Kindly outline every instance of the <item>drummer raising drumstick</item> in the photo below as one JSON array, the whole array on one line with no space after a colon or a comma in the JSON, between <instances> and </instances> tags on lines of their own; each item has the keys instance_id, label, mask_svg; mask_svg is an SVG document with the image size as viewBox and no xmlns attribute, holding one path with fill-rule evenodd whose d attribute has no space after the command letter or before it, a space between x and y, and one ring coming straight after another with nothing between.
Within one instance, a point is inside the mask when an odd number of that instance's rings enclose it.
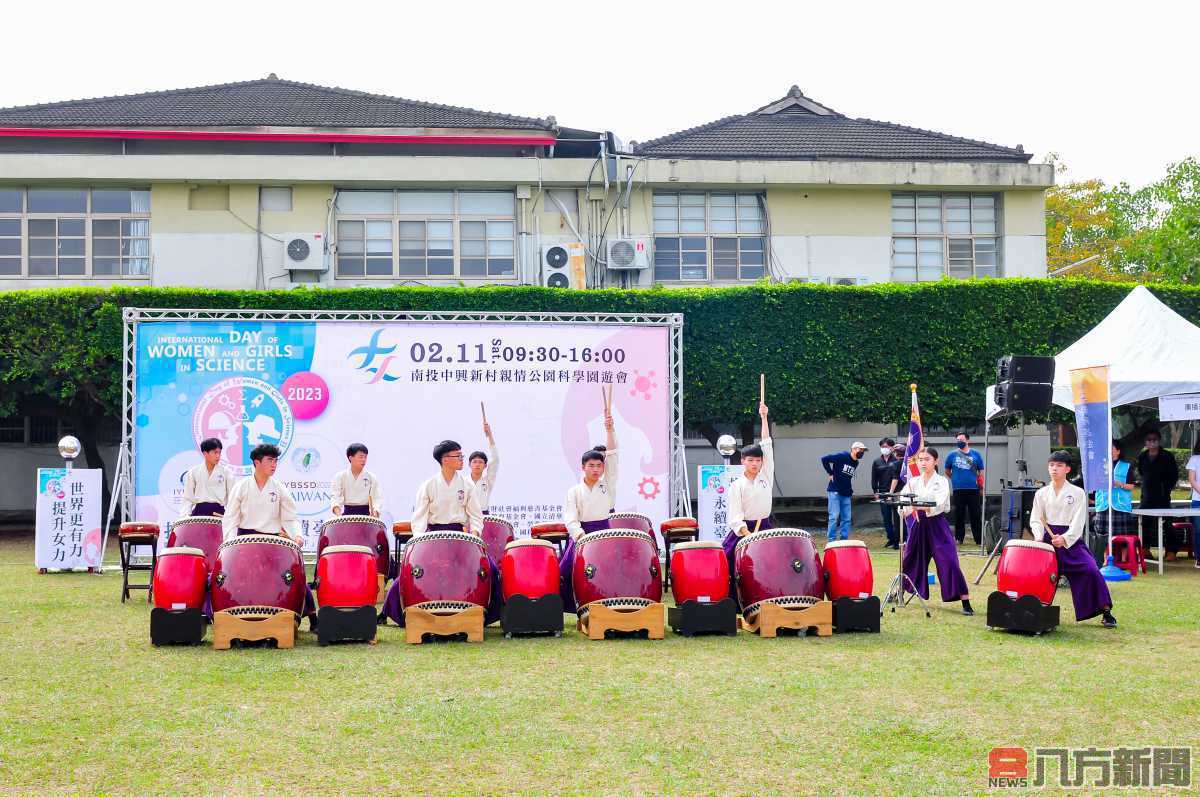
<instances>
[{"instance_id":1,"label":"drummer raising drumstick","mask_svg":"<svg viewBox=\"0 0 1200 797\"><path fill-rule=\"evenodd\" d=\"M722 545L729 560L729 571L732 580L734 572L734 551L739 538L749 533L775 528L771 518L774 471L773 446L769 428L769 408L760 399L759 416L761 421L762 435L760 442L743 447L740 453L744 474L731 483L728 507L728 519L729 531L725 536Z\"/></svg>"},{"instance_id":2,"label":"drummer raising drumstick","mask_svg":"<svg viewBox=\"0 0 1200 797\"><path fill-rule=\"evenodd\" d=\"M483 413L483 431L488 442L488 454L481 451L474 451L469 456L469 481L476 492L478 501L483 514L488 515L491 495L494 490L500 463L499 455L490 425L487 421L485 411L481 402L481 413Z\"/></svg>"},{"instance_id":3,"label":"drummer raising drumstick","mask_svg":"<svg viewBox=\"0 0 1200 797\"><path fill-rule=\"evenodd\" d=\"M573 567L576 543L584 534L610 528L609 516L614 510L618 476L617 443L611 408L611 387L609 392L604 394L604 424L606 432L606 444L597 446L583 453L581 458L582 480L567 490L563 507L563 519L570 536L560 563L560 594L563 600L564 611L571 612L576 610L573 589Z\"/></svg>"}]
</instances>

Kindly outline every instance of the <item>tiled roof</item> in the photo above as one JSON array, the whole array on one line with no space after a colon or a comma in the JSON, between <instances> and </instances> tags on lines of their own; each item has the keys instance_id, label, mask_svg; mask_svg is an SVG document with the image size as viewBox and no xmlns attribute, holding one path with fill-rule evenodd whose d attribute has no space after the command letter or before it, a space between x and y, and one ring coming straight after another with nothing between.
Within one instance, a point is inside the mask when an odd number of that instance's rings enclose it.
<instances>
[{"instance_id":1,"label":"tiled roof","mask_svg":"<svg viewBox=\"0 0 1200 797\"><path fill-rule=\"evenodd\" d=\"M998 161L1027 162L1032 155L1019 148L1011 148L902 125L847 117L809 99L795 86L784 98L748 114L732 116L639 144L634 152L645 156L708 159L856 160L952 161Z\"/></svg>"},{"instance_id":2,"label":"tiled roof","mask_svg":"<svg viewBox=\"0 0 1200 797\"><path fill-rule=\"evenodd\" d=\"M462 128L552 130L555 126L553 118L536 119L405 99L278 79L273 75L266 79L121 96L78 100L0 109L0 125L15 127L235 127L246 126L340 128Z\"/></svg>"}]
</instances>

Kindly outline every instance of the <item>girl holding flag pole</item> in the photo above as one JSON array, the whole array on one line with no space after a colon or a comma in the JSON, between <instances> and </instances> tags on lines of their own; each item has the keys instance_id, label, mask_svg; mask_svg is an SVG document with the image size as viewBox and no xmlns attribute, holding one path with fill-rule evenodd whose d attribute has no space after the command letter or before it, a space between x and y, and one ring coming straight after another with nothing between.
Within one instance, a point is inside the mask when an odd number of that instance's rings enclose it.
<instances>
[{"instance_id":1,"label":"girl holding flag pole","mask_svg":"<svg viewBox=\"0 0 1200 797\"><path fill-rule=\"evenodd\" d=\"M936 471L938 451L924 445L915 384L913 384L910 430L901 477L905 483L900 492L921 501L932 502L934 506L920 507L902 507L901 512L907 532L902 544L903 571L923 600L929 598L928 569L931 558L935 564L943 602L961 600L963 614L969 616L974 614L969 598L969 590L959 564L957 547L946 517L950 509L950 482Z\"/></svg>"}]
</instances>

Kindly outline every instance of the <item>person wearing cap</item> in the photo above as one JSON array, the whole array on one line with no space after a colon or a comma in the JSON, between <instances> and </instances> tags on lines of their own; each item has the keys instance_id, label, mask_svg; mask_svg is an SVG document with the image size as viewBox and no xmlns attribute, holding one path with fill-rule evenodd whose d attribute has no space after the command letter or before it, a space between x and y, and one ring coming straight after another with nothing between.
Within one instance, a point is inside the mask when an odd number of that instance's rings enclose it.
<instances>
[{"instance_id":1,"label":"person wearing cap","mask_svg":"<svg viewBox=\"0 0 1200 797\"><path fill-rule=\"evenodd\" d=\"M1107 585L1083 539L1083 534L1088 517L1087 496L1083 489L1067 482L1067 476L1071 468L1071 458L1067 451L1055 451L1050 455L1047 467L1052 482L1036 491L1030 516L1030 526L1035 540L1051 544L1055 549L1059 575L1067 577L1070 585L1077 623L1101 615L1104 627L1115 627L1117 623L1111 612L1112 600Z\"/></svg>"},{"instance_id":2,"label":"person wearing cap","mask_svg":"<svg viewBox=\"0 0 1200 797\"><path fill-rule=\"evenodd\" d=\"M821 465L829 477L827 489L828 505L828 521L827 536L830 541L837 539L848 539L851 522L851 500L853 493L852 481L859 463L867 451L867 446L860 441L855 441L849 450L826 455L821 458Z\"/></svg>"}]
</instances>

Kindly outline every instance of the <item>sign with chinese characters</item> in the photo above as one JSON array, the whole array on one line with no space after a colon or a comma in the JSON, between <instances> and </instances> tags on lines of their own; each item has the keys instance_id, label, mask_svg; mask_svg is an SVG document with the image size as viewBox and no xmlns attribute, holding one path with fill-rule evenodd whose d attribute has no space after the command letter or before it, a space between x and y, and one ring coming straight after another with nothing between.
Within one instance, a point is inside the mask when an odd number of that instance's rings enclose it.
<instances>
[{"instance_id":1,"label":"sign with chinese characters","mask_svg":"<svg viewBox=\"0 0 1200 797\"><path fill-rule=\"evenodd\" d=\"M1108 366L1095 366L1070 371L1084 488L1088 493L1112 484L1107 475L1110 469L1111 416Z\"/></svg>"},{"instance_id":2,"label":"sign with chinese characters","mask_svg":"<svg viewBox=\"0 0 1200 797\"><path fill-rule=\"evenodd\" d=\"M64 569L100 567L102 554L101 505L101 469L38 468L36 485L35 564L39 569Z\"/></svg>"},{"instance_id":3,"label":"sign with chinese characters","mask_svg":"<svg viewBox=\"0 0 1200 797\"><path fill-rule=\"evenodd\" d=\"M1189 394L1178 394L1159 397L1159 415L1160 421L1192 420L1200 418L1200 393L1193 393Z\"/></svg>"},{"instance_id":4,"label":"sign with chinese characters","mask_svg":"<svg viewBox=\"0 0 1200 797\"><path fill-rule=\"evenodd\" d=\"M697 483L698 497L697 508L700 533L698 539L722 541L728 531L728 502L731 483L742 475L743 469L742 465L700 465L697 472Z\"/></svg>"},{"instance_id":5,"label":"sign with chinese characters","mask_svg":"<svg viewBox=\"0 0 1200 797\"><path fill-rule=\"evenodd\" d=\"M438 470L431 451L441 439L457 440L465 454L488 448L482 429L481 402L485 407L502 466L489 511L513 522L521 535L534 523L559 522L566 491L581 478L580 455L605 439L602 387L610 390L620 458L615 511L645 514L655 524L671 516L672 408L669 328L643 325L488 321L417 322L187 320L139 323L136 334L134 444L135 517L161 523L180 517L185 472L201 461L200 441L215 437L223 443L222 459L240 478L251 472L250 452L261 443L281 449L276 476L295 498L306 550L315 552L321 523L329 517L333 474L347 467L345 448L356 441L369 447L368 469L378 476L385 498L384 523L409 519L418 486Z\"/></svg>"}]
</instances>

